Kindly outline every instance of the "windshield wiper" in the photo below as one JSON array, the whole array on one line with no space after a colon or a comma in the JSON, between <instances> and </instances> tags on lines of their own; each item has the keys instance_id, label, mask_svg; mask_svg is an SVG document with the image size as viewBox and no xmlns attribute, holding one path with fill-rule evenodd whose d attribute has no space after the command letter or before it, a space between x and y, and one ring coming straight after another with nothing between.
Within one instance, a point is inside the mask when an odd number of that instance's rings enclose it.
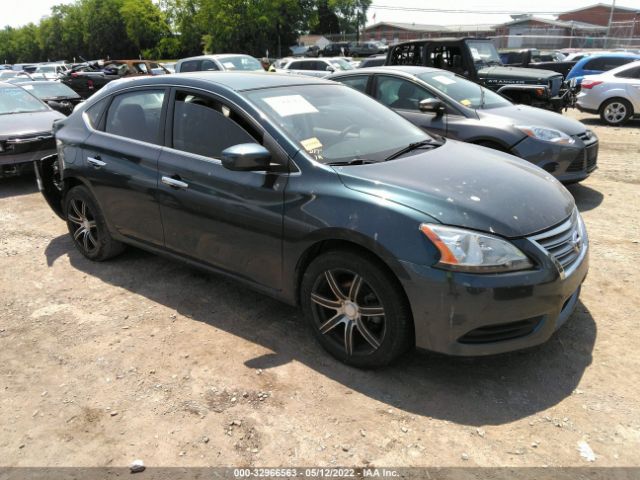
<instances>
[{"instance_id":1,"label":"windshield wiper","mask_svg":"<svg viewBox=\"0 0 640 480\"><path fill-rule=\"evenodd\" d=\"M422 140L424 141L416 142L412 143L398 151L387 157L384 161L392 160L407 153L411 151L425 146L429 146L433 148L438 145L435 145L432 140Z\"/></svg>"},{"instance_id":2,"label":"windshield wiper","mask_svg":"<svg viewBox=\"0 0 640 480\"><path fill-rule=\"evenodd\" d=\"M366 159L360 158L357 158L346 161L338 161L327 163L327 165L332 166L342 166L357 165L361 165L375 163L374 161Z\"/></svg>"}]
</instances>

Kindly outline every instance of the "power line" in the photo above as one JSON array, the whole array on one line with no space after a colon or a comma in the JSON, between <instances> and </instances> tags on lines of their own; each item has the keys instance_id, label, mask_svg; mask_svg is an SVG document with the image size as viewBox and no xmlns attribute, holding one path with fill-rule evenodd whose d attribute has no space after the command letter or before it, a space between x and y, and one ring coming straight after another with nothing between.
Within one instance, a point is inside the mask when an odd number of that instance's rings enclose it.
<instances>
[{"instance_id":1,"label":"power line","mask_svg":"<svg viewBox=\"0 0 640 480\"><path fill-rule=\"evenodd\" d=\"M537 11L533 12L515 11L511 11L505 10L501 11L495 10L478 10L456 9L422 8L424 7L407 7L383 5L373 3L370 7L371 9L375 9L395 11L418 12L433 13L461 13L484 14L507 15L557 15L564 12L558 11Z\"/></svg>"}]
</instances>

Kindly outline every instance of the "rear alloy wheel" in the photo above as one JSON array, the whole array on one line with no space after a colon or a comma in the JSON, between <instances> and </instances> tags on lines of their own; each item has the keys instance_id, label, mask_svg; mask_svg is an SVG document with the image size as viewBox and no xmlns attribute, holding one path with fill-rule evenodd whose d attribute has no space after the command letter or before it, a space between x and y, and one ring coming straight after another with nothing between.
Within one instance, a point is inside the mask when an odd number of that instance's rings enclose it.
<instances>
[{"instance_id":1,"label":"rear alloy wheel","mask_svg":"<svg viewBox=\"0 0 640 480\"><path fill-rule=\"evenodd\" d=\"M85 257L95 261L102 261L121 253L124 248L123 244L112 239L100 210L86 187L82 186L76 186L65 195L65 209L68 229L76 247Z\"/></svg>"},{"instance_id":2,"label":"rear alloy wheel","mask_svg":"<svg viewBox=\"0 0 640 480\"><path fill-rule=\"evenodd\" d=\"M623 99L616 99L607 100L602 106L600 112L600 116L603 121L609 125L614 126L618 126L623 124L633 115L633 109L631 104L627 101Z\"/></svg>"},{"instance_id":3,"label":"rear alloy wheel","mask_svg":"<svg viewBox=\"0 0 640 480\"><path fill-rule=\"evenodd\" d=\"M378 367L390 363L408 348L411 337L411 317L396 280L368 257L353 253L334 251L320 256L311 264L304 277L302 291L304 307L314 333L324 348L341 361L359 367Z\"/></svg>"}]
</instances>

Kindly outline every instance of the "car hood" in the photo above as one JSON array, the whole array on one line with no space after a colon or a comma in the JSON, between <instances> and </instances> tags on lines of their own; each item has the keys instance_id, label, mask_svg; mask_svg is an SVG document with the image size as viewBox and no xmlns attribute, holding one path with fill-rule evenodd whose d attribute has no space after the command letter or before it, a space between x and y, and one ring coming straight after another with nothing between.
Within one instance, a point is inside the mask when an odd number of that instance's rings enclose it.
<instances>
[{"instance_id":1,"label":"car hood","mask_svg":"<svg viewBox=\"0 0 640 480\"><path fill-rule=\"evenodd\" d=\"M535 69L518 67L496 66L479 69L478 74L481 78L492 77L528 80L532 81L547 80L554 77L561 76L559 73L549 70Z\"/></svg>"},{"instance_id":2,"label":"car hood","mask_svg":"<svg viewBox=\"0 0 640 480\"><path fill-rule=\"evenodd\" d=\"M577 135L585 132L586 128L582 123L576 120L565 117L563 115L543 109L522 105L512 105L509 106L477 111L480 120L502 125L503 123L509 125L538 126L551 128L559 130L569 135Z\"/></svg>"},{"instance_id":3,"label":"car hood","mask_svg":"<svg viewBox=\"0 0 640 480\"><path fill-rule=\"evenodd\" d=\"M563 186L548 173L526 161L510 155L489 149L451 140L447 140L441 147L386 162L354 166L334 167L346 187L406 206L423 213L444 224L463 227L496 234L510 238L525 236L547 229L565 220L575 208L573 197Z\"/></svg>"},{"instance_id":4,"label":"car hood","mask_svg":"<svg viewBox=\"0 0 640 480\"><path fill-rule=\"evenodd\" d=\"M51 110L37 112L14 114L0 115L0 138L6 139L8 138L38 133L52 132L54 120L66 118L62 113Z\"/></svg>"}]
</instances>

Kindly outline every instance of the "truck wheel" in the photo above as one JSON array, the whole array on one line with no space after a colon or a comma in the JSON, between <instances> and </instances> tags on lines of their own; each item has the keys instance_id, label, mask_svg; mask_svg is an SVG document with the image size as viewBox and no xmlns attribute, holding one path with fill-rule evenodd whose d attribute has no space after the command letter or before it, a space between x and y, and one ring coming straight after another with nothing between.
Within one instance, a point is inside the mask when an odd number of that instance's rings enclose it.
<instances>
[{"instance_id":1,"label":"truck wheel","mask_svg":"<svg viewBox=\"0 0 640 480\"><path fill-rule=\"evenodd\" d=\"M315 259L306 270L301 283L301 302L311 329L322 346L331 354L344 363L362 368L382 367L395 360L411 346L413 335L412 317L405 295L396 279L373 258L357 251L337 250L325 253Z\"/></svg>"},{"instance_id":2,"label":"truck wheel","mask_svg":"<svg viewBox=\"0 0 640 480\"><path fill-rule=\"evenodd\" d=\"M620 98L614 98L605 101L600 108L600 117L603 122L609 125L614 126L623 125L633 114L633 107L627 100Z\"/></svg>"},{"instance_id":3,"label":"truck wheel","mask_svg":"<svg viewBox=\"0 0 640 480\"><path fill-rule=\"evenodd\" d=\"M77 249L87 258L94 261L103 261L120 254L124 249L124 245L113 239L109 233L102 213L87 188L83 186L76 186L69 191L65 197L65 206L64 210L70 235Z\"/></svg>"}]
</instances>

